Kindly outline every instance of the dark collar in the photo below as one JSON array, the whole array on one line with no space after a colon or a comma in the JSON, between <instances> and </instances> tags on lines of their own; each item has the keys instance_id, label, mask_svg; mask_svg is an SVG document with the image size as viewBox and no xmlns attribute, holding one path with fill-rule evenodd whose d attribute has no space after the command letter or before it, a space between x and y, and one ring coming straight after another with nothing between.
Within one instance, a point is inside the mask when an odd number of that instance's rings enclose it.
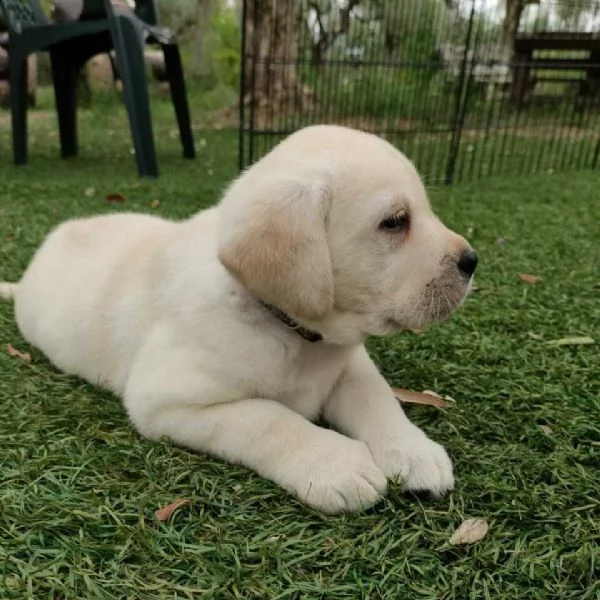
<instances>
[{"instance_id":1,"label":"dark collar","mask_svg":"<svg viewBox=\"0 0 600 600\"><path fill-rule=\"evenodd\" d=\"M276 307L261 301L259 302L275 317L286 326L296 332L301 337L311 343L315 343L324 339L320 333L310 330L304 327L288 315Z\"/></svg>"}]
</instances>

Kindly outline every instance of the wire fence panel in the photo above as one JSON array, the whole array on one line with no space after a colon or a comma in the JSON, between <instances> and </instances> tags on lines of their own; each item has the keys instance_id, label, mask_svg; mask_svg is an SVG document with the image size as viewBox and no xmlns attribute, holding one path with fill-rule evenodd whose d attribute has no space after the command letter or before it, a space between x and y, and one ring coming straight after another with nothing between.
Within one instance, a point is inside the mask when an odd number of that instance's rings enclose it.
<instances>
[{"instance_id":1,"label":"wire fence panel","mask_svg":"<svg viewBox=\"0 0 600 600\"><path fill-rule=\"evenodd\" d=\"M429 183L448 183L499 174L549 173L570 168L599 168L600 160L600 0L337 0L247 0L244 5L240 105L240 169L254 162L288 134L308 124L335 122L382 135L409 156Z\"/></svg>"}]
</instances>

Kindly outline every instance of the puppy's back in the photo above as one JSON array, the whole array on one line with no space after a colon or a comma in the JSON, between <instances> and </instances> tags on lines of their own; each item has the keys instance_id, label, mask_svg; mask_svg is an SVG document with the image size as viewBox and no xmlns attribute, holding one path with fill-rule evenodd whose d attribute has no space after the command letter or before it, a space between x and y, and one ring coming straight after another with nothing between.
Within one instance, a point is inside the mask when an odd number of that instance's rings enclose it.
<instances>
[{"instance_id":1,"label":"puppy's back","mask_svg":"<svg viewBox=\"0 0 600 600\"><path fill-rule=\"evenodd\" d=\"M146 215L120 214L66 221L52 231L37 251L18 285L15 295L15 312L18 325L25 338L47 355L58 368L118 391L144 326L154 308L153 292L161 276L159 255L179 225Z\"/></svg>"}]
</instances>

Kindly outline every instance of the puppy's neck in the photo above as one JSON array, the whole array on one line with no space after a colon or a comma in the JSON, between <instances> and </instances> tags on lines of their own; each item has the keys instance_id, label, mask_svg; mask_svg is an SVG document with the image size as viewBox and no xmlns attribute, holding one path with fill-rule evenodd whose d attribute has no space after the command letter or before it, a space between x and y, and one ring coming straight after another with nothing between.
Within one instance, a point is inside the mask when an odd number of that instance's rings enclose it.
<instances>
[{"instance_id":1,"label":"puppy's neck","mask_svg":"<svg viewBox=\"0 0 600 600\"><path fill-rule=\"evenodd\" d=\"M296 321L290 316L273 305L260 301L260 304L264 307L277 319L285 326L291 329L302 338L311 343L316 343L323 340L322 334L316 331L306 328Z\"/></svg>"}]
</instances>

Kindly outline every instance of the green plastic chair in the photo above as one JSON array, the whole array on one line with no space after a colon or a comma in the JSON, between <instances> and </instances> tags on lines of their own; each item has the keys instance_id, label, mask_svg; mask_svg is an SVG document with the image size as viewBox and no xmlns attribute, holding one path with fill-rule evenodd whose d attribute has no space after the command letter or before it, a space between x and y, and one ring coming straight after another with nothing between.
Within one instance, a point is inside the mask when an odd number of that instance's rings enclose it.
<instances>
[{"instance_id":1,"label":"green plastic chair","mask_svg":"<svg viewBox=\"0 0 600 600\"><path fill-rule=\"evenodd\" d=\"M0 6L9 35L9 76L14 162L18 165L27 163L27 56L34 52L49 51L51 63L59 127L61 154L64 159L78 154L76 106L77 76L87 61L94 55L115 50L116 60L123 86L123 92L130 125L138 171L141 176L158 177L158 168L152 127L144 51L145 44L159 44L163 52L167 77L178 123L184 158L195 158L195 153L185 83L178 45L172 31L158 26L157 12L154 0L137 0L134 14L114 9L109 0L84 0L82 13L77 21L65 23L50 23L37 0L0 0Z\"/></svg>"}]
</instances>

